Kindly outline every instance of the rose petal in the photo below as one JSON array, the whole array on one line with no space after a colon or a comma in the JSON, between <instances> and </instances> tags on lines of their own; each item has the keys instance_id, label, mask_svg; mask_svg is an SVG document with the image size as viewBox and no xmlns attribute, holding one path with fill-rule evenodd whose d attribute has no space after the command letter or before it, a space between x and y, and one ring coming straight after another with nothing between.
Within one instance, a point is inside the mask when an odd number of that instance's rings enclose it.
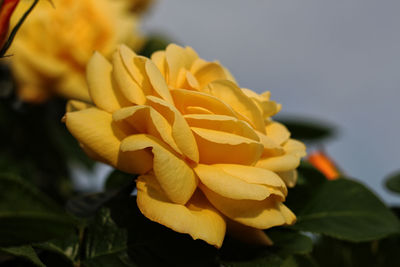
<instances>
[{"instance_id":1,"label":"rose petal","mask_svg":"<svg viewBox=\"0 0 400 267\"><path fill-rule=\"evenodd\" d=\"M282 124L277 122L271 121L266 127L266 135L270 138L275 142L280 145L286 141L290 138L290 133L286 127Z\"/></svg>"},{"instance_id":2,"label":"rose petal","mask_svg":"<svg viewBox=\"0 0 400 267\"><path fill-rule=\"evenodd\" d=\"M289 139L283 146L283 147L287 154L291 154L300 158L306 156L306 146L301 142L294 139Z\"/></svg>"},{"instance_id":3,"label":"rose petal","mask_svg":"<svg viewBox=\"0 0 400 267\"><path fill-rule=\"evenodd\" d=\"M266 199L261 201L251 200L236 200L224 197L212 191L203 185L201 183L199 186L208 199L214 207L232 220L251 227L259 229L266 229L275 226L293 224L296 218L294 214L289 211L281 202L277 201L272 197Z\"/></svg>"},{"instance_id":4,"label":"rose petal","mask_svg":"<svg viewBox=\"0 0 400 267\"><path fill-rule=\"evenodd\" d=\"M260 157L263 151L263 147L262 144L254 140L237 135L224 132L200 128L191 127L198 145L200 160L201 163L209 164L222 163L232 163L248 165L254 164Z\"/></svg>"},{"instance_id":5,"label":"rose petal","mask_svg":"<svg viewBox=\"0 0 400 267\"><path fill-rule=\"evenodd\" d=\"M197 53L193 49L189 47L185 47L185 48L178 46L174 44L169 44L165 51L167 66L168 64L168 84L173 87L176 88L176 87L181 69L189 69L193 63L198 57Z\"/></svg>"},{"instance_id":6,"label":"rose petal","mask_svg":"<svg viewBox=\"0 0 400 267\"><path fill-rule=\"evenodd\" d=\"M88 149L94 153L105 162L125 172L139 174L147 173L152 167L152 154L143 150L138 150L133 153L121 153L120 148L121 140L127 136L123 125L112 121L112 115L106 112L96 108L89 108L74 112L68 112L65 117L66 126L73 136Z\"/></svg>"},{"instance_id":7,"label":"rose petal","mask_svg":"<svg viewBox=\"0 0 400 267\"><path fill-rule=\"evenodd\" d=\"M129 103L123 96L119 91L114 88L111 75L112 75L112 66L99 52L95 52L92 57L88 63L87 68L87 73L86 73L89 91L92 100L96 106L108 112L112 112L120 108L125 105L128 105Z\"/></svg>"},{"instance_id":8,"label":"rose petal","mask_svg":"<svg viewBox=\"0 0 400 267\"><path fill-rule=\"evenodd\" d=\"M175 203L184 204L191 198L197 186L198 182L196 177L191 167L183 160L175 155L174 152L164 145L162 141L152 136L144 134L139 134L126 137L121 144L121 151L132 151L141 150L150 147L154 156L153 163L153 168L155 175L163 190L170 200Z\"/></svg>"},{"instance_id":9,"label":"rose petal","mask_svg":"<svg viewBox=\"0 0 400 267\"><path fill-rule=\"evenodd\" d=\"M271 138L264 134L257 131L256 131L261 143L262 143L264 147L264 151L263 152L262 157L266 157L279 156L285 154L285 153L284 149Z\"/></svg>"},{"instance_id":10,"label":"rose petal","mask_svg":"<svg viewBox=\"0 0 400 267\"><path fill-rule=\"evenodd\" d=\"M262 200L266 198L270 195L270 192L266 186L252 183L248 183L236 177L225 172L220 168L209 165L198 164L194 169L200 180L205 186L219 195L233 199L241 199Z\"/></svg>"},{"instance_id":11,"label":"rose petal","mask_svg":"<svg viewBox=\"0 0 400 267\"><path fill-rule=\"evenodd\" d=\"M119 89L125 97L126 99L135 104L141 105L145 103L146 101L145 93L141 87L136 83L131 75L128 71L121 58L121 54L117 50L113 55L112 61L113 69L113 76ZM130 66L133 65L133 60L134 56L132 54L131 62Z\"/></svg>"},{"instance_id":12,"label":"rose petal","mask_svg":"<svg viewBox=\"0 0 400 267\"><path fill-rule=\"evenodd\" d=\"M228 234L241 241L245 243L246 243L254 245L261 245L268 246L273 245L273 241L269 238L263 230L258 229L247 226L236 222L226 217L227 229Z\"/></svg>"},{"instance_id":13,"label":"rose petal","mask_svg":"<svg viewBox=\"0 0 400 267\"><path fill-rule=\"evenodd\" d=\"M200 191L196 191L192 197L186 205L182 205L173 203L165 196L160 187L152 176L140 176L137 181L137 203L139 208L144 215L151 220L166 226L177 232L189 234L194 239L201 239L205 241L209 244L220 248L224 239L226 228L225 222L221 215L215 210Z\"/></svg>"},{"instance_id":14,"label":"rose petal","mask_svg":"<svg viewBox=\"0 0 400 267\"><path fill-rule=\"evenodd\" d=\"M208 84L211 82L216 80L227 79L226 73L225 71L219 63L215 62L207 62L207 63L202 66L202 67L198 69L193 73L195 77L199 83L199 88L203 88Z\"/></svg>"},{"instance_id":15,"label":"rose petal","mask_svg":"<svg viewBox=\"0 0 400 267\"><path fill-rule=\"evenodd\" d=\"M155 64L165 79L166 80L168 80L167 75L168 77L168 67L166 61L165 51L156 51L151 55L151 59Z\"/></svg>"},{"instance_id":16,"label":"rose petal","mask_svg":"<svg viewBox=\"0 0 400 267\"><path fill-rule=\"evenodd\" d=\"M233 117L222 115L213 115L193 114L189 114L184 116L184 117L190 126L193 127L208 129L221 131L230 133L234 134L258 141L260 140L256 132L252 129L250 125L244 121L237 119Z\"/></svg>"},{"instance_id":17,"label":"rose petal","mask_svg":"<svg viewBox=\"0 0 400 267\"><path fill-rule=\"evenodd\" d=\"M250 98L248 98L236 84L230 81L226 80L218 80L210 83L207 87L210 93L230 106L236 113L240 114L240 117L245 120L249 123L257 130L265 134L265 126L263 117L260 111Z\"/></svg>"},{"instance_id":18,"label":"rose petal","mask_svg":"<svg viewBox=\"0 0 400 267\"><path fill-rule=\"evenodd\" d=\"M177 146L172 136L172 128L168 121L159 113L153 108L149 106L138 105L124 108L118 110L113 113L113 121L119 121L124 120L134 127L139 133L144 133L152 135L162 140L169 145L178 153L183 154Z\"/></svg>"},{"instance_id":19,"label":"rose petal","mask_svg":"<svg viewBox=\"0 0 400 267\"><path fill-rule=\"evenodd\" d=\"M177 109L173 106L169 104L165 101L159 98L152 96L147 96L148 104L149 104L165 118L169 123L172 127L172 135L180 151L185 155L191 160L195 162L199 162L199 153L195 138L186 121Z\"/></svg>"},{"instance_id":20,"label":"rose petal","mask_svg":"<svg viewBox=\"0 0 400 267\"><path fill-rule=\"evenodd\" d=\"M210 111L215 114L221 115L225 115L233 117L237 117L236 116L235 112L227 105L223 102L217 98L211 95L204 93L195 91L178 89L173 89L175 90L171 90L171 94L174 100L176 108L185 115L186 107L200 107Z\"/></svg>"},{"instance_id":21,"label":"rose petal","mask_svg":"<svg viewBox=\"0 0 400 267\"><path fill-rule=\"evenodd\" d=\"M290 154L286 154L284 155L275 157L265 158L260 159L256 164L256 166L262 168L276 172L280 172L287 171L295 169L299 166L300 162L300 158L296 156Z\"/></svg>"},{"instance_id":22,"label":"rose petal","mask_svg":"<svg viewBox=\"0 0 400 267\"><path fill-rule=\"evenodd\" d=\"M271 171L257 167L249 166L234 164L216 164L212 166L218 167L228 174L233 175L249 183L259 184L266 185L266 186L279 188L282 192L287 193L287 188L283 182L277 174Z\"/></svg>"},{"instance_id":23,"label":"rose petal","mask_svg":"<svg viewBox=\"0 0 400 267\"><path fill-rule=\"evenodd\" d=\"M174 104L167 84L164 77L163 77L161 73L157 67L152 61L148 60L147 59L145 66L146 72L152 85L155 92L162 98L167 102L170 104Z\"/></svg>"},{"instance_id":24,"label":"rose petal","mask_svg":"<svg viewBox=\"0 0 400 267\"><path fill-rule=\"evenodd\" d=\"M291 171L278 172L277 174L280 176L287 186L291 188L295 186L298 178L298 175L297 170L289 170Z\"/></svg>"}]
</instances>

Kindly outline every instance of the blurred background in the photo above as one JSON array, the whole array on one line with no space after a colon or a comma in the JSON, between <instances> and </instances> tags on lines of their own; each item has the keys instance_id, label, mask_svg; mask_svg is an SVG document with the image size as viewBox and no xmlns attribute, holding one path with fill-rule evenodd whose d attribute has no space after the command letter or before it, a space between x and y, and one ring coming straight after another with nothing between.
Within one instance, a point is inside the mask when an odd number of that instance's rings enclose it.
<instances>
[{"instance_id":1,"label":"blurred background","mask_svg":"<svg viewBox=\"0 0 400 267\"><path fill-rule=\"evenodd\" d=\"M281 113L285 115L307 117L330 123L338 128L337 137L325 145L326 151L347 174L364 182L389 204L400 204L400 199L385 190L382 183L384 177L400 168L400 107L399 103L400 97L400 1L396 0L300 0L201 0L159 0L143 21L143 31L147 33L162 32L175 42L191 46L206 60L218 60L232 72L241 86L260 92L269 90L273 99L283 105Z\"/></svg>"}]
</instances>

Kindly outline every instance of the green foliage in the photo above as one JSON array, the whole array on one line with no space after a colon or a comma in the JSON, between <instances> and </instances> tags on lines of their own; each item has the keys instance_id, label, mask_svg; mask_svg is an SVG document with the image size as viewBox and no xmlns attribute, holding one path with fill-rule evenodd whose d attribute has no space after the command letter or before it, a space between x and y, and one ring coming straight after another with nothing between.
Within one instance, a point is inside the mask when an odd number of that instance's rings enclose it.
<instances>
[{"instance_id":1,"label":"green foliage","mask_svg":"<svg viewBox=\"0 0 400 267\"><path fill-rule=\"evenodd\" d=\"M14 247L0 248L0 252L6 253L7 254L25 259L29 261L35 265L35 266L42 267L46 267L41 260L40 260L35 251L31 246L25 245L27 246Z\"/></svg>"},{"instance_id":2,"label":"green foliage","mask_svg":"<svg viewBox=\"0 0 400 267\"><path fill-rule=\"evenodd\" d=\"M292 138L302 140L308 142L312 142L319 141L330 138L334 136L336 132L334 128L330 125L324 122L320 122L309 118L289 117L278 116L277 120L285 125L291 133Z\"/></svg>"},{"instance_id":3,"label":"green foliage","mask_svg":"<svg viewBox=\"0 0 400 267\"><path fill-rule=\"evenodd\" d=\"M400 193L400 172L395 172L397 173L392 174L387 178L386 179L386 183L385 183L387 188L391 191L395 193Z\"/></svg>"},{"instance_id":4,"label":"green foliage","mask_svg":"<svg viewBox=\"0 0 400 267\"><path fill-rule=\"evenodd\" d=\"M38 191L31 185L18 178L13 175L4 174L0 174L0 246L13 246L33 243L48 240L53 238L69 236L74 230L73 220L60 208L49 199Z\"/></svg>"},{"instance_id":5,"label":"green foliage","mask_svg":"<svg viewBox=\"0 0 400 267\"><path fill-rule=\"evenodd\" d=\"M118 170L114 170L108 177L105 184L105 188L106 190L117 189L122 188L132 183L132 182L136 177L135 175L129 174L123 172Z\"/></svg>"},{"instance_id":6,"label":"green foliage","mask_svg":"<svg viewBox=\"0 0 400 267\"><path fill-rule=\"evenodd\" d=\"M336 238L355 242L368 241L382 238L399 232L400 228L399 221L391 211L371 192L364 186L357 182L342 178L340 179L332 181L327 181L320 186L315 188L314 194L304 206L297 213L298 219L297 223L290 228L302 231L306 231L328 235Z\"/></svg>"},{"instance_id":7,"label":"green foliage","mask_svg":"<svg viewBox=\"0 0 400 267\"><path fill-rule=\"evenodd\" d=\"M282 255L303 254L307 254L311 252L313 248L313 244L311 239L307 236L298 232L289 229L281 228L273 228L266 231L267 235L270 237L274 244L271 248L276 254Z\"/></svg>"},{"instance_id":8,"label":"green foliage","mask_svg":"<svg viewBox=\"0 0 400 267\"><path fill-rule=\"evenodd\" d=\"M127 255L127 235L125 229L118 228L112 219L110 214L110 210L106 208L101 208L94 219L87 229L84 248L85 254L84 260L83 262L84 266L97 266L95 267L110 266L120 267L127 266L134 266Z\"/></svg>"},{"instance_id":9,"label":"green foliage","mask_svg":"<svg viewBox=\"0 0 400 267\"><path fill-rule=\"evenodd\" d=\"M138 54L143 55L141 56L149 57L155 52L159 50L164 50L171 41L167 38L161 35L154 35L147 37L147 39L141 50Z\"/></svg>"}]
</instances>

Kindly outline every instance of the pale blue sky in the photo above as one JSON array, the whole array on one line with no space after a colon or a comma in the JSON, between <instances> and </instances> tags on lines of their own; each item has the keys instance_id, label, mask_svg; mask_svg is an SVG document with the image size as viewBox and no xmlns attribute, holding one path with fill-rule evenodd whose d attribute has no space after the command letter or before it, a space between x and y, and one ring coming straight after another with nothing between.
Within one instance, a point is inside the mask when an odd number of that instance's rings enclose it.
<instances>
[{"instance_id":1,"label":"pale blue sky","mask_svg":"<svg viewBox=\"0 0 400 267\"><path fill-rule=\"evenodd\" d=\"M400 0L201 0L159 0L157 4L145 19L143 27L145 32L163 32L181 44L192 46L204 58L211 60L219 60L232 71L241 86L260 92L267 90L271 91L272 98L283 105L282 113L289 114L307 115L332 122L339 127L341 137L327 145L328 151L348 174L364 181L388 202L400 204L400 197L389 194L382 187L382 177L400 168L400 103Z\"/></svg>"}]
</instances>

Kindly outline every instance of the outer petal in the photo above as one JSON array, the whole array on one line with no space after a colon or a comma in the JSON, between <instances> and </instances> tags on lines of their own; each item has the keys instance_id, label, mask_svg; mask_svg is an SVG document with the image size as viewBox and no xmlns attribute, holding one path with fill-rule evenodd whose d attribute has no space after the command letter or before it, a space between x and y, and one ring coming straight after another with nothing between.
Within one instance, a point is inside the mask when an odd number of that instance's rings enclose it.
<instances>
[{"instance_id":1,"label":"outer petal","mask_svg":"<svg viewBox=\"0 0 400 267\"><path fill-rule=\"evenodd\" d=\"M147 148L151 148L154 156L153 165L153 169L156 177L161 187L167 196L172 202L180 204L185 204L192 196L197 186L198 182L196 177L192 169L185 161L178 157L160 141L156 138L152 136L143 134L139 134L126 137L121 144L121 151L132 151L141 150Z\"/></svg>"},{"instance_id":2,"label":"outer petal","mask_svg":"<svg viewBox=\"0 0 400 267\"><path fill-rule=\"evenodd\" d=\"M191 127L203 128L208 129L221 131L234 134L251 139L258 141L260 140L256 132L252 129L250 125L244 121L237 119L233 117L221 115L197 114L190 114L183 116Z\"/></svg>"},{"instance_id":3,"label":"outer petal","mask_svg":"<svg viewBox=\"0 0 400 267\"><path fill-rule=\"evenodd\" d=\"M112 66L100 53L96 52L94 54L88 63L87 68L87 80L89 89L89 93L93 102L94 102L96 106L108 112L112 112L120 108L124 105L128 105L129 103L122 95L119 91L114 88L112 78Z\"/></svg>"},{"instance_id":4,"label":"outer petal","mask_svg":"<svg viewBox=\"0 0 400 267\"><path fill-rule=\"evenodd\" d=\"M218 210L231 219L242 224L259 229L266 229L275 226L293 224L296 218L294 214L289 211L281 202L277 201L272 197L266 199L261 201L251 200L236 200L224 197L215 193L203 185L201 183L199 186L208 199Z\"/></svg>"},{"instance_id":5,"label":"outer petal","mask_svg":"<svg viewBox=\"0 0 400 267\"><path fill-rule=\"evenodd\" d=\"M226 219L227 225L227 230L228 234L241 241L249 244L262 245L266 246L273 245L273 241L269 238L263 230L258 229L247 226L236 222L228 218Z\"/></svg>"},{"instance_id":6,"label":"outer petal","mask_svg":"<svg viewBox=\"0 0 400 267\"><path fill-rule=\"evenodd\" d=\"M289 139L283 146L283 147L287 154L291 154L296 156L298 157L302 157L306 156L306 146L301 142L294 139Z\"/></svg>"},{"instance_id":7,"label":"outer petal","mask_svg":"<svg viewBox=\"0 0 400 267\"><path fill-rule=\"evenodd\" d=\"M191 160L195 162L199 162L199 153L196 141L193 134L184 118L175 107L169 104L165 101L159 98L152 96L147 96L148 103L156 110L165 117L172 127L172 135L176 143L180 150L185 155Z\"/></svg>"},{"instance_id":8,"label":"outer petal","mask_svg":"<svg viewBox=\"0 0 400 267\"><path fill-rule=\"evenodd\" d=\"M154 177L150 176L140 176L137 182L137 187L138 191L137 198L137 203L139 208L144 215L151 220L157 222L170 228L177 232L189 234L194 239L201 239L212 245L220 248L224 239L226 228L225 222L221 215L215 210L200 191L196 191L191 199L186 205L182 205L173 203L166 197L157 183Z\"/></svg>"},{"instance_id":9,"label":"outer petal","mask_svg":"<svg viewBox=\"0 0 400 267\"><path fill-rule=\"evenodd\" d=\"M295 186L298 178L298 175L297 170L289 170L291 171L278 172L278 174L282 179L289 188L290 186L290 188Z\"/></svg>"},{"instance_id":10,"label":"outer petal","mask_svg":"<svg viewBox=\"0 0 400 267\"><path fill-rule=\"evenodd\" d=\"M257 131L256 132L262 144L263 144L264 148L263 154L262 156L264 157L279 156L284 154L285 153L284 149L271 138Z\"/></svg>"},{"instance_id":11,"label":"outer petal","mask_svg":"<svg viewBox=\"0 0 400 267\"><path fill-rule=\"evenodd\" d=\"M263 117L260 111L251 99L245 95L241 89L234 83L230 81L226 80L218 80L220 81L215 81L209 84L208 88L211 94L220 99L225 103L231 106L233 110L239 114L242 118L248 122L257 130L265 134L265 126Z\"/></svg>"},{"instance_id":12,"label":"outer petal","mask_svg":"<svg viewBox=\"0 0 400 267\"><path fill-rule=\"evenodd\" d=\"M183 154L177 146L172 136L172 128L168 121L159 113L155 109L150 106L137 105L120 109L113 113L113 121L124 121L128 123L140 133L144 133L149 134L163 140L163 141L169 145L178 153Z\"/></svg>"},{"instance_id":13,"label":"outer petal","mask_svg":"<svg viewBox=\"0 0 400 267\"><path fill-rule=\"evenodd\" d=\"M65 117L66 126L73 136L89 150L94 153L103 161L123 171L130 173L145 173L152 168L152 154L144 150L138 150L134 152L124 153L120 152L120 144L122 139L126 137L124 125L116 123L112 121L112 115L96 108L89 108L74 112L68 112Z\"/></svg>"},{"instance_id":14,"label":"outer petal","mask_svg":"<svg viewBox=\"0 0 400 267\"><path fill-rule=\"evenodd\" d=\"M243 180L236 177L225 172L220 168L209 165L198 164L194 169L200 180L206 187L220 195L233 199L241 199L262 200L266 198L270 195L270 192L266 186L252 183L248 183Z\"/></svg>"},{"instance_id":15,"label":"outer petal","mask_svg":"<svg viewBox=\"0 0 400 267\"><path fill-rule=\"evenodd\" d=\"M221 169L225 172L229 174L237 177L249 183L260 184L268 186L269 188L273 187L276 188L286 195L287 193L287 189L285 185L277 174L271 171L264 169L251 166L240 165L234 164L216 164L212 165Z\"/></svg>"},{"instance_id":16,"label":"outer petal","mask_svg":"<svg viewBox=\"0 0 400 267\"><path fill-rule=\"evenodd\" d=\"M195 137L197 142L200 156L200 162L205 164L226 163L234 163L238 164L251 165L258 161L263 151L263 147L261 143L238 135L217 131L200 128L190 127L195 134Z\"/></svg>"},{"instance_id":17,"label":"outer petal","mask_svg":"<svg viewBox=\"0 0 400 267\"><path fill-rule=\"evenodd\" d=\"M75 100L71 100L67 102L66 109L67 112L79 111L80 110L89 108L94 107L92 104L88 104L88 103Z\"/></svg>"},{"instance_id":18,"label":"outer petal","mask_svg":"<svg viewBox=\"0 0 400 267\"><path fill-rule=\"evenodd\" d=\"M283 155L275 157L265 158L260 159L256 164L257 167L263 168L276 172L280 172L289 171L295 169L299 166L300 162L300 158L296 156L288 154Z\"/></svg>"},{"instance_id":19,"label":"outer petal","mask_svg":"<svg viewBox=\"0 0 400 267\"><path fill-rule=\"evenodd\" d=\"M282 124L277 122L270 122L266 127L267 136L280 145L289 139L290 135L290 133L286 127Z\"/></svg>"}]
</instances>

